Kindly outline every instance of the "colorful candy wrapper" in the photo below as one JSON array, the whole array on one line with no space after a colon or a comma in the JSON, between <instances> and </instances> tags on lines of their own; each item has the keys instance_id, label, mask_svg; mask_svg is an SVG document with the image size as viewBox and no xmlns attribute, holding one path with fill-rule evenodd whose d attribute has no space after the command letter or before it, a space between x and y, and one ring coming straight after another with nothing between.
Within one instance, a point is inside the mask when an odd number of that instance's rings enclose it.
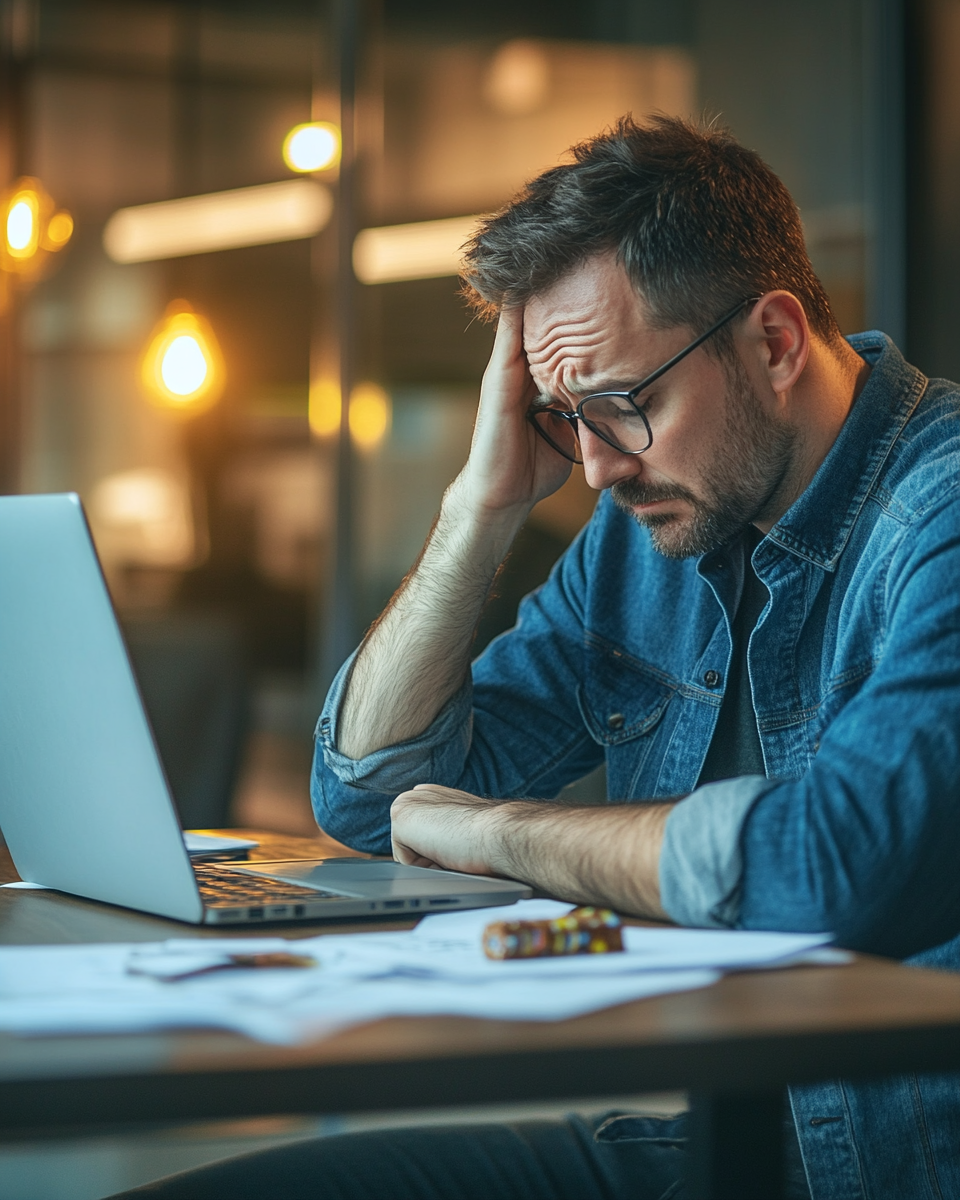
<instances>
[{"instance_id":1,"label":"colorful candy wrapper","mask_svg":"<svg viewBox=\"0 0 960 1200\"><path fill-rule=\"evenodd\" d=\"M582 906L561 917L550 920L530 921L500 921L489 924L483 932L483 949L488 958L497 960L520 959L579 954L616 952L624 949L619 916L610 910Z\"/></svg>"}]
</instances>

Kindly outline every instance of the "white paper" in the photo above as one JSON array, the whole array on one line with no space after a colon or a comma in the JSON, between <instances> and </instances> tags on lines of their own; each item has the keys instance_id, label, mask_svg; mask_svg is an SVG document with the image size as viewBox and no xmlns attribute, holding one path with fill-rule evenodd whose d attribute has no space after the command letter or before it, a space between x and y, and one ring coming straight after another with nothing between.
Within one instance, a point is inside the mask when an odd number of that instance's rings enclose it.
<instances>
[{"instance_id":1,"label":"white paper","mask_svg":"<svg viewBox=\"0 0 960 1200\"><path fill-rule=\"evenodd\" d=\"M572 906L550 901L523 901L511 906L429 916L414 931L357 933L306 938L179 938L160 943L71 946L0 947L0 1029L19 1034L130 1032L165 1028L212 1027L233 1030L262 1041L291 1044L385 1016L448 1014L517 1020L558 1020L652 995L702 988L718 980L723 969L777 965L823 953L830 936L626 928L626 952L494 963L484 957L479 939L484 926L493 919L537 919L558 915ZM280 951L313 957L318 965L309 968L229 969L167 983L163 977L224 962L229 954Z\"/></svg>"},{"instance_id":2,"label":"white paper","mask_svg":"<svg viewBox=\"0 0 960 1200\"><path fill-rule=\"evenodd\" d=\"M256 848L260 843L254 840L203 834L190 831L183 831L183 838L185 846L189 854L206 854Z\"/></svg>"},{"instance_id":3,"label":"white paper","mask_svg":"<svg viewBox=\"0 0 960 1200\"><path fill-rule=\"evenodd\" d=\"M785 964L828 944L833 936L826 933L804 934L692 929L623 927L625 953L493 962L483 955L481 938L484 927L493 920L547 920L570 911L573 905L536 899L498 908L431 915L422 920L411 936L419 945L423 959L442 959L447 977L491 977L505 970L533 978L575 973L588 976L633 973L652 970L721 969L725 970Z\"/></svg>"}]
</instances>

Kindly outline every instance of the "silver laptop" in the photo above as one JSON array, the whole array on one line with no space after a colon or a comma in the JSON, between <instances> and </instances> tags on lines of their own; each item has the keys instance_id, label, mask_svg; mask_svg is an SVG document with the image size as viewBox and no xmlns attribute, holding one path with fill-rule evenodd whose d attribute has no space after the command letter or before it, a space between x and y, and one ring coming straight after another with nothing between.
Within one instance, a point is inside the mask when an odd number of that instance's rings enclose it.
<instances>
[{"instance_id":1,"label":"silver laptop","mask_svg":"<svg viewBox=\"0 0 960 1200\"><path fill-rule=\"evenodd\" d=\"M529 896L530 888L518 883L362 858L221 865L192 865L78 496L69 494L0 497L0 829L22 879L76 895L192 923L228 924L421 913L504 904Z\"/></svg>"}]
</instances>

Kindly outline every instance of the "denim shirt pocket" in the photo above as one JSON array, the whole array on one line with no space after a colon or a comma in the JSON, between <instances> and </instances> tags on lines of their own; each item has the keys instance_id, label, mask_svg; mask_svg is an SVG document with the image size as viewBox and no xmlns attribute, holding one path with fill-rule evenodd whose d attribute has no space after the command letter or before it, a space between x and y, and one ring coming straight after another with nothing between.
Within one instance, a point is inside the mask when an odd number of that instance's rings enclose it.
<instances>
[{"instance_id":1,"label":"denim shirt pocket","mask_svg":"<svg viewBox=\"0 0 960 1200\"><path fill-rule=\"evenodd\" d=\"M578 689L577 700L586 728L593 740L605 748L609 794L623 800L637 794L640 774L649 754L655 732L676 689L668 678L610 643L591 637L586 643L583 681Z\"/></svg>"}]
</instances>

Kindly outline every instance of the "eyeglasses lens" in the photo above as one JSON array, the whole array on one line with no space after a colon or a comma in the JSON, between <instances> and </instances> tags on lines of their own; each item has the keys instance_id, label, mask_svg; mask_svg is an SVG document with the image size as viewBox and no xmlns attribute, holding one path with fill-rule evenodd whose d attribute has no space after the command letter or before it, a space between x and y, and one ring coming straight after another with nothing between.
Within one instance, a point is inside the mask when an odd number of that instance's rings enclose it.
<instances>
[{"instance_id":1,"label":"eyeglasses lens","mask_svg":"<svg viewBox=\"0 0 960 1200\"><path fill-rule=\"evenodd\" d=\"M531 414L539 431L554 449L571 461L578 463L583 461L575 422L567 419L554 410L542 409Z\"/></svg>"},{"instance_id":2,"label":"eyeglasses lens","mask_svg":"<svg viewBox=\"0 0 960 1200\"><path fill-rule=\"evenodd\" d=\"M651 443L651 433L647 423L627 397L615 394L602 394L590 398L583 406L583 416L590 426L612 445L626 452L635 453L645 451Z\"/></svg>"}]
</instances>

